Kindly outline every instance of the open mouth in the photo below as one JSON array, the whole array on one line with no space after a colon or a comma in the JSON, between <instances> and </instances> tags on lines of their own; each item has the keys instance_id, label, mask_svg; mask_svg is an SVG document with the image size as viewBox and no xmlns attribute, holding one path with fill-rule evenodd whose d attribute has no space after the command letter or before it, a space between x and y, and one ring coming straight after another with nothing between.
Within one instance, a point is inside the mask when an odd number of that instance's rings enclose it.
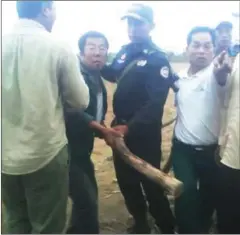
<instances>
[{"instance_id":1,"label":"open mouth","mask_svg":"<svg viewBox=\"0 0 240 235\"><path fill-rule=\"evenodd\" d=\"M207 59L204 57L197 57L197 60L201 61L205 61Z\"/></svg>"}]
</instances>

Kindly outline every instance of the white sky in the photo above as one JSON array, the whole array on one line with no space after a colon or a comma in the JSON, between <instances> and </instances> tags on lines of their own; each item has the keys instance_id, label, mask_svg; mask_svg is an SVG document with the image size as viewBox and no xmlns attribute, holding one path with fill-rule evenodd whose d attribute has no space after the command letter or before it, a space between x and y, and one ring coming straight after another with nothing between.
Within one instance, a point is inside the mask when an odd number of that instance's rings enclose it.
<instances>
[{"instance_id":1,"label":"white sky","mask_svg":"<svg viewBox=\"0 0 240 235\"><path fill-rule=\"evenodd\" d=\"M234 38L239 37L239 32L240 28L238 20L232 16L232 12L239 12L239 1L171 1L137 1L147 4L153 8L155 15L155 20L156 26L152 34L153 39L156 44L166 50L172 50L176 52L182 52L185 47L186 35L191 28L197 25L204 25L212 27L216 26L220 21L225 20L231 21L234 25ZM110 51L116 51L124 44L128 42L125 23L119 19L133 1L56 1L57 13L57 19L53 31L54 36L61 38L71 44L74 50L77 50L77 40L83 33L89 30L96 30L100 31L106 35L110 42ZM2 29L3 34L7 33L13 26L17 19L15 1L2 1Z\"/></svg>"}]
</instances>

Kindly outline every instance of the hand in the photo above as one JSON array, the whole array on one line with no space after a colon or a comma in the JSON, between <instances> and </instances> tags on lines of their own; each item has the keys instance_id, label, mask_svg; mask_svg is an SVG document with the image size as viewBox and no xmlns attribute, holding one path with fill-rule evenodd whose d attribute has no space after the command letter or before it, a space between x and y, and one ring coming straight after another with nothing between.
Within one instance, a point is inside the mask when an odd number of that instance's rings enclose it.
<instances>
[{"instance_id":1,"label":"hand","mask_svg":"<svg viewBox=\"0 0 240 235\"><path fill-rule=\"evenodd\" d=\"M115 139L121 137L123 137L121 133L117 131L112 128L105 128L102 133L103 135L104 141L105 139L106 144L113 148L115 148Z\"/></svg>"},{"instance_id":2,"label":"hand","mask_svg":"<svg viewBox=\"0 0 240 235\"><path fill-rule=\"evenodd\" d=\"M233 58L229 57L226 51L223 51L220 55L215 58L214 63L214 74L217 80L220 85L225 85L228 75L229 74L231 73L233 65Z\"/></svg>"},{"instance_id":3,"label":"hand","mask_svg":"<svg viewBox=\"0 0 240 235\"><path fill-rule=\"evenodd\" d=\"M220 166L221 161L220 152L220 147L219 145L215 151L214 156L215 161L218 166Z\"/></svg>"},{"instance_id":4,"label":"hand","mask_svg":"<svg viewBox=\"0 0 240 235\"><path fill-rule=\"evenodd\" d=\"M113 128L113 129L119 132L124 136L128 133L128 126L126 125L118 125L114 127Z\"/></svg>"},{"instance_id":5,"label":"hand","mask_svg":"<svg viewBox=\"0 0 240 235\"><path fill-rule=\"evenodd\" d=\"M102 121L101 124L103 127L107 128L107 127L104 121Z\"/></svg>"}]
</instances>

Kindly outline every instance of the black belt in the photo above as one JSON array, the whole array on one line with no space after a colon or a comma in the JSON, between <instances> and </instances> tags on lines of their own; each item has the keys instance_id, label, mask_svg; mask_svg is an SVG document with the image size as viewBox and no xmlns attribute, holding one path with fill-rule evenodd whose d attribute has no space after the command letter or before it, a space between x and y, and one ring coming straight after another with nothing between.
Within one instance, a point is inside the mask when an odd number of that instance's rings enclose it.
<instances>
[{"instance_id":1,"label":"black belt","mask_svg":"<svg viewBox=\"0 0 240 235\"><path fill-rule=\"evenodd\" d=\"M183 142L182 142L175 137L173 139L173 143L178 144L180 144L192 149L199 151L214 150L218 147L218 146L217 142L216 144L204 145L195 145L187 144Z\"/></svg>"}]
</instances>

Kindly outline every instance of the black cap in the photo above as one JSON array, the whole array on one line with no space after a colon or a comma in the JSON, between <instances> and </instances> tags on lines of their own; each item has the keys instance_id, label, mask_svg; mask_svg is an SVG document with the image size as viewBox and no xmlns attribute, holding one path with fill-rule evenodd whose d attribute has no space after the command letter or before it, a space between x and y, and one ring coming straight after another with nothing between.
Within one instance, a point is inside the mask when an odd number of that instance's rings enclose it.
<instances>
[{"instance_id":1,"label":"black cap","mask_svg":"<svg viewBox=\"0 0 240 235\"><path fill-rule=\"evenodd\" d=\"M153 16L153 11L151 7L141 4L133 4L128 10L122 18L122 19L131 18L144 22L149 23L154 23Z\"/></svg>"},{"instance_id":2,"label":"black cap","mask_svg":"<svg viewBox=\"0 0 240 235\"><path fill-rule=\"evenodd\" d=\"M215 29L215 30L226 29L230 29L230 31L233 27L232 23L228 21L223 21L219 23Z\"/></svg>"}]
</instances>

